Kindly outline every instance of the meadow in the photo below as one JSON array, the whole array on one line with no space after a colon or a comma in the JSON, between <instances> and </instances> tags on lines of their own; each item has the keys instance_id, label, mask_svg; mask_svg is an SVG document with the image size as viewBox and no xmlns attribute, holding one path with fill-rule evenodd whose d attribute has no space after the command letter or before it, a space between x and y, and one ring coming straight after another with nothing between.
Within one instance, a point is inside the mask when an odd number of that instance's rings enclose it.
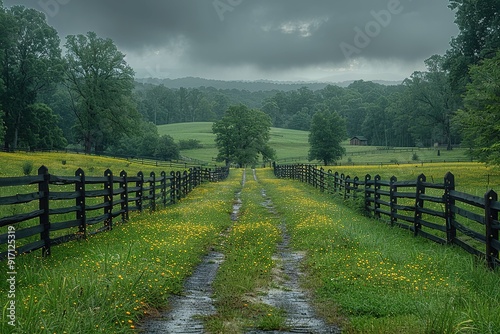
<instances>
[{"instance_id":1,"label":"meadow","mask_svg":"<svg viewBox=\"0 0 500 334\"><path fill-rule=\"evenodd\" d=\"M168 307L168 295L182 293L182 283L207 251L214 248L224 253L227 260L222 266L215 282L217 314L204 320L212 333L238 333L251 326L269 330L283 328L283 312L255 301L254 297L263 288L272 284L273 254L280 239L277 220L262 206L261 187L272 198L277 212L291 234L293 249L305 253L303 286L312 292L317 310L332 323L342 326L344 333L498 333L500 328L497 311L500 307L500 273L489 271L482 261L456 247L441 246L361 215L356 209L307 185L292 181L275 179L271 169L258 169L259 185L250 179L241 195L243 202L240 221L235 226L230 217L235 192L241 191L241 170L233 170L228 181L203 185L175 206L152 214L133 215L129 223L117 225L113 231L93 236L86 240L57 246L51 257L42 258L36 253L16 258L17 280L16 290L17 324L14 333L51 333L96 332L131 333L139 331L142 321ZM401 180L411 180L423 173L432 181L439 182L449 170L456 175L457 190L482 196L488 188L500 190L500 170L476 163L417 163L408 165L328 166L332 170L351 175L380 174L384 180L395 174ZM0 154L2 176L22 176L22 164L29 159L35 165L47 165L53 174L72 175L79 166L101 176L104 170L151 171L151 167L123 160L68 154ZM5 306L8 284L4 280L0 284L0 303ZM0 332L13 332L6 322L1 323Z\"/></svg>"},{"instance_id":2,"label":"meadow","mask_svg":"<svg viewBox=\"0 0 500 334\"><path fill-rule=\"evenodd\" d=\"M395 148L387 149L383 147L369 146L351 146L347 140L342 144L346 149L346 155L337 163L342 166L349 165L358 165L403 164L409 164L425 162L471 161L466 157L466 149L459 148L449 151L438 148ZM217 155L217 151L214 140L215 136L212 132L212 123L187 123L163 125L158 127L159 135L167 134L173 137L175 141L192 139L199 140L204 148L180 151L182 155L186 157L212 163ZM309 131L304 131L276 128L271 128L269 144L276 150L277 163L309 163L308 158L309 145L308 141Z\"/></svg>"},{"instance_id":3,"label":"meadow","mask_svg":"<svg viewBox=\"0 0 500 334\"><path fill-rule=\"evenodd\" d=\"M32 166L30 175L36 175L39 167L46 166L51 174L61 176L73 176L76 170L81 168L85 171L86 175L95 176L103 176L105 171L109 168L113 173L118 174L123 170L130 174L137 174L140 170L148 174L153 171L159 174L162 170L168 171L173 169L166 170L166 167L157 167L153 165L145 165L138 161L129 161L126 159L121 159L91 155L71 153L50 153L46 152L42 153L10 153L0 152L0 177L24 176L24 165L29 162ZM176 170L181 170L178 168L173 168Z\"/></svg>"}]
</instances>

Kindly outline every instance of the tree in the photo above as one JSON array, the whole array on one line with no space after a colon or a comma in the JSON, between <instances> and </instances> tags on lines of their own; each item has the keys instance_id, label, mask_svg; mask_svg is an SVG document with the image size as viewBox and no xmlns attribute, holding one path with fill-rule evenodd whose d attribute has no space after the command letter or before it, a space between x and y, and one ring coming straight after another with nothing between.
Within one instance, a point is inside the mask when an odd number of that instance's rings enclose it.
<instances>
[{"instance_id":1,"label":"tree","mask_svg":"<svg viewBox=\"0 0 500 334\"><path fill-rule=\"evenodd\" d=\"M430 138L434 141L439 141L446 144L448 150L452 150L452 142L453 134L451 125L451 121L458 106L459 102L456 97L452 92L449 82L449 75L443 66L445 60L443 56L435 55L425 61L428 71L426 72L416 72L412 74L411 78L405 80L405 85L407 88L407 93L414 104L412 112L413 120L413 133L420 133L421 139ZM422 134L422 130L427 131Z\"/></svg>"},{"instance_id":2,"label":"tree","mask_svg":"<svg viewBox=\"0 0 500 334\"><path fill-rule=\"evenodd\" d=\"M28 124L28 128L24 129L27 146L32 149L40 149L44 150L57 149L61 149L67 146L67 141L62 130L58 125L60 117L53 112L51 108L44 104L40 103L36 103L28 107L30 123Z\"/></svg>"},{"instance_id":3,"label":"tree","mask_svg":"<svg viewBox=\"0 0 500 334\"><path fill-rule=\"evenodd\" d=\"M1 29L0 46L1 76L4 88L0 96L0 103L3 107L6 131L5 149L16 149L20 141L27 142L31 134L25 131L31 121L30 117L29 106L35 103L39 93L49 87L51 83L59 80L61 71L61 57L60 40L55 29L47 24L44 14L33 9L28 9L22 6L14 6L6 10L0 9L0 23Z\"/></svg>"},{"instance_id":4,"label":"tree","mask_svg":"<svg viewBox=\"0 0 500 334\"><path fill-rule=\"evenodd\" d=\"M465 143L469 145L471 149L471 155L483 162L500 165L500 52L498 52L495 58L483 61L480 65L472 66L470 70L471 82L467 87L467 92L465 96L465 108L457 113L456 121L464 137Z\"/></svg>"},{"instance_id":5,"label":"tree","mask_svg":"<svg viewBox=\"0 0 500 334\"><path fill-rule=\"evenodd\" d=\"M451 41L451 49L447 51L445 67L450 73L450 80L453 91L460 95L464 94L466 85L470 81L469 72L469 66L479 64L482 60L493 58L500 47L500 1L496 0L450 0L450 8L456 12L456 22L460 30L459 35Z\"/></svg>"},{"instance_id":6,"label":"tree","mask_svg":"<svg viewBox=\"0 0 500 334\"><path fill-rule=\"evenodd\" d=\"M338 113L327 109L317 113L313 116L309 138L310 147L309 154L309 161L319 160L324 162L325 166L340 159L345 153L345 148L340 144L347 136L345 121Z\"/></svg>"},{"instance_id":7,"label":"tree","mask_svg":"<svg viewBox=\"0 0 500 334\"><path fill-rule=\"evenodd\" d=\"M85 152L89 153L93 149L97 151L103 151L106 147L118 142L122 136L131 134L140 117L132 101L132 94L134 79L134 73L131 67L127 65L124 54L119 51L111 39L100 39L94 32L90 32L86 35L68 36L66 45L67 53L65 58L66 62L65 81L73 103L73 110L77 119L74 129L77 137L83 144Z\"/></svg>"},{"instance_id":8,"label":"tree","mask_svg":"<svg viewBox=\"0 0 500 334\"><path fill-rule=\"evenodd\" d=\"M259 110L250 109L243 105L229 107L222 119L213 125L213 132L216 136L216 145L219 150L217 161L225 161L228 165L232 162L236 163L241 166L256 163L259 155L265 160L273 159L275 154L274 150L269 147L268 143L270 136L271 118L263 112Z\"/></svg>"},{"instance_id":9,"label":"tree","mask_svg":"<svg viewBox=\"0 0 500 334\"><path fill-rule=\"evenodd\" d=\"M157 149L155 155L158 158L164 160L172 160L179 159L180 155L179 150L179 146L174 140L172 136L166 135L162 135L159 139Z\"/></svg>"}]
</instances>

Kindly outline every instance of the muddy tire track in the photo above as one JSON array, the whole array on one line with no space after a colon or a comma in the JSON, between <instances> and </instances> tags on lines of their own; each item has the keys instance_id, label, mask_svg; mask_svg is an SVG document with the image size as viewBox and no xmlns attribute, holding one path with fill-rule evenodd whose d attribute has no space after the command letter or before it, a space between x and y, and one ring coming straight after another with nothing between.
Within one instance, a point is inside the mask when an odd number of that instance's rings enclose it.
<instances>
[{"instance_id":1,"label":"muddy tire track","mask_svg":"<svg viewBox=\"0 0 500 334\"><path fill-rule=\"evenodd\" d=\"M191 276L184 283L183 295L175 295L169 298L170 310L161 314L158 318L151 319L141 326L141 333L154 334L176 333L181 334L187 333L192 334L205 333L203 322L203 317L211 316L216 314L216 310L214 305L212 285L216 276L218 270L224 259L224 254L214 251L210 251L196 268ZM242 203L240 198L241 190L235 193L235 198L231 215L232 222L237 220ZM244 187L246 180L246 174L244 171L240 187ZM231 227L220 236L228 234Z\"/></svg>"},{"instance_id":2,"label":"muddy tire track","mask_svg":"<svg viewBox=\"0 0 500 334\"><path fill-rule=\"evenodd\" d=\"M247 331L247 334L261 334L278 333L285 334L302 333L319 334L342 333L338 327L329 325L317 316L309 301L308 295L300 285L300 281L302 274L300 270L300 264L305 254L292 251L290 245L290 236L287 230L286 225L275 209L271 199L267 194L264 188L261 192L264 199L262 205L266 207L272 215L281 220L280 228L282 236L282 241L278 246L277 252L273 259L277 263L277 267L274 272L273 283L273 287L262 292L266 295L260 297L260 301L265 304L284 310L286 313L286 331L269 331L253 330ZM255 170L254 171L254 179L257 181Z\"/></svg>"}]
</instances>

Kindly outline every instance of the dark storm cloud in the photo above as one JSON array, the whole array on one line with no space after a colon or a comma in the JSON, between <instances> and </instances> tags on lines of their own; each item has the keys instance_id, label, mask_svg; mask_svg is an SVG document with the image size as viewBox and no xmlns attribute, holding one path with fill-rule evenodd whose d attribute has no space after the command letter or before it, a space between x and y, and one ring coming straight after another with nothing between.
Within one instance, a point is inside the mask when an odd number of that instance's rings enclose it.
<instances>
[{"instance_id":1,"label":"dark storm cloud","mask_svg":"<svg viewBox=\"0 0 500 334\"><path fill-rule=\"evenodd\" d=\"M146 49L162 49L182 40L184 61L200 64L219 66L236 65L252 65L262 69L283 69L325 64L344 64L347 58L363 58L371 60L392 60L409 63L422 60L436 53L442 53L448 48L451 37L457 33L453 20L453 14L447 7L448 1L442 0L251 0L82 0L4 0L5 5L22 4L47 12L50 24L60 31L61 36L95 31L100 36L112 38L121 49L139 54Z\"/></svg>"}]
</instances>

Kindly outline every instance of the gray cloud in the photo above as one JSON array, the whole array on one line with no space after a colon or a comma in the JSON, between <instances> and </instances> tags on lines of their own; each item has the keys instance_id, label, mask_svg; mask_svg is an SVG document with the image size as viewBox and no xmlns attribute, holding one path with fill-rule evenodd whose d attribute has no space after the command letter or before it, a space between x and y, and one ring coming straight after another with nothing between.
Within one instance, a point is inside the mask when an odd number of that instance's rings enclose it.
<instances>
[{"instance_id":1,"label":"gray cloud","mask_svg":"<svg viewBox=\"0 0 500 334\"><path fill-rule=\"evenodd\" d=\"M76 34L94 31L100 36L112 38L123 51L133 56L139 65L140 57L147 57L154 50L158 50L158 57L149 61L149 66L176 68L180 71L189 68L200 69L211 67L219 68L247 66L263 71L281 71L319 66L346 67L350 61L358 59L362 62L394 62L413 65L436 53L442 53L448 48L451 37L457 34L453 13L447 8L448 0L271 0L144 0L140 1L124 0L3 0L6 6L20 4L46 11L49 21L60 33L62 38L68 34ZM161 53L174 53L165 59L166 64L162 63ZM143 64L148 64L148 59L142 59ZM350 57L346 59L346 47L348 51Z\"/></svg>"}]
</instances>

